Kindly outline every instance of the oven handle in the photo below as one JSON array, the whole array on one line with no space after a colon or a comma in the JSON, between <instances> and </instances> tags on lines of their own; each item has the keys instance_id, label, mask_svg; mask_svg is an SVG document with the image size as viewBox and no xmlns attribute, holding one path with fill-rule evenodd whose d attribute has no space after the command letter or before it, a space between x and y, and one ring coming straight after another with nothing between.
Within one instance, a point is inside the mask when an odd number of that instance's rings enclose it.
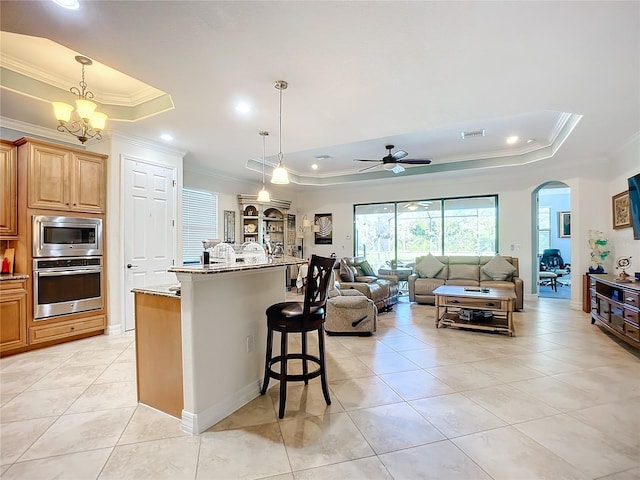
<instances>
[{"instance_id":1,"label":"oven handle","mask_svg":"<svg viewBox=\"0 0 640 480\"><path fill-rule=\"evenodd\" d=\"M52 271L54 272L46 271L35 271L38 276L43 277L67 275L73 275L95 273L102 273L102 268L97 269L83 269L63 271Z\"/></svg>"}]
</instances>

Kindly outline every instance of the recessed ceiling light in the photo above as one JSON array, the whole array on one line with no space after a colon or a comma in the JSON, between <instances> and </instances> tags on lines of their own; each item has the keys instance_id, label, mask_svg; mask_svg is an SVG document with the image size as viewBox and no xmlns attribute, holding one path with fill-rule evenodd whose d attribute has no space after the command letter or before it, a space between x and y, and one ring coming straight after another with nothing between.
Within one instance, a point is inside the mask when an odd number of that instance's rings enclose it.
<instances>
[{"instance_id":1,"label":"recessed ceiling light","mask_svg":"<svg viewBox=\"0 0 640 480\"><path fill-rule=\"evenodd\" d=\"M535 142L535 139L528 139L527 142L527 144L530 144Z\"/></svg>"},{"instance_id":2,"label":"recessed ceiling light","mask_svg":"<svg viewBox=\"0 0 640 480\"><path fill-rule=\"evenodd\" d=\"M507 144L512 145L516 143L519 139L519 137L517 136L510 136L509 138L508 136L506 140Z\"/></svg>"},{"instance_id":3,"label":"recessed ceiling light","mask_svg":"<svg viewBox=\"0 0 640 480\"><path fill-rule=\"evenodd\" d=\"M251 111L251 107L245 102L240 102L235 106L236 111L240 113L245 114L249 113Z\"/></svg>"},{"instance_id":4,"label":"recessed ceiling light","mask_svg":"<svg viewBox=\"0 0 640 480\"><path fill-rule=\"evenodd\" d=\"M318 169L318 165L315 163L311 165L311 167L313 170L317 170Z\"/></svg>"},{"instance_id":5,"label":"recessed ceiling light","mask_svg":"<svg viewBox=\"0 0 640 480\"><path fill-rule=\"evenodd\" d=\"M172 141L173 139L173 137L169 134L164 133L166 134L160 134L160 138L165 141Z\"/></svg>"},{"instance_id":6,"label":"recessed ceiling light","mask_svg":"<svg viewBox=\"0 0 640 480\"><path fill-rule=\"evenodd\" d=\"M79 9L79 1L77 0L53 0L53 2L62 7L68 9L75 10Z\"/></svg>"}]
</instances>

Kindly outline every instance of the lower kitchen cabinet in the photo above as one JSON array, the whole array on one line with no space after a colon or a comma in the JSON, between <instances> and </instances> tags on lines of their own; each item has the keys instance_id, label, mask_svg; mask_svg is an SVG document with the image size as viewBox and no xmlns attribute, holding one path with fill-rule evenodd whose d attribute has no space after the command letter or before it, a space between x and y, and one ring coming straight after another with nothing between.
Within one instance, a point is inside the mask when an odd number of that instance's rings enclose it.
<instances>
[{"instance_id":1,"label":"lower kitchen cabinet","mask_svg":"<svg viewBox=\"0 0 640 480\"><path fill-rule=\"evenodd\" d=\"M0 352L6 352L27 346L27 299L26 280L9 280L0 282Z\"/></svg>"},{"instance_id":2,"label":"lower kitchen cabinet","mask_svg":"<svg viewBox=\"0 0 640 480\"><path fill-rule=\"evenodd\" d=\"M99 316L86 317L73 320L61 321L44 325L31 327L29 329L30 345L71 337L93 332L104 331L106 327L106 315L97 315Z\"/></svg>"}]
</instances>

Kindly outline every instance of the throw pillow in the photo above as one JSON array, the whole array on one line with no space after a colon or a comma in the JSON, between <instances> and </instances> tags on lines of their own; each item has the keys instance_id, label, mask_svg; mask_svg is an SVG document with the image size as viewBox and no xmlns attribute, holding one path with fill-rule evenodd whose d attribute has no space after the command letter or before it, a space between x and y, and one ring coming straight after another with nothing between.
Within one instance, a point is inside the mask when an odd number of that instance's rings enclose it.
<instances>
[{"instance_id":1,"label":"throw pillow","mask_svg":"<svg viewBox=\"0 0 640 480\"><path fill-rule=\"evenodd\" d=\"M433 278L437 276L443 268L444 264L437 259L430 253L415 266L415 270L420 277L427 278Z\"/></svg>"},{"instance_id":2,"label":"throw pillow","mask_svg":"<svg viewBox=\"0 0 640 480\"><path fill-rule=\"evenodd\" d=\"M360 267L365 277L366 276L376 276L376 273L367 260L364 260L360 265Z\"/></svg>"},{"instance_id":3,"label":"throw pillow","mask_svg":"<svg viewBox=\"0 0 640 480\"><path fill-rule=\"evenodd\" d=\"M481 267L482 272L483 272L494 280L497 281L501 281L510 280L517 269L503 257L499 255L495 255L488 263Z\"/></svg>"},{"instance_id":4,"label":"throw pillow","mask_svg":"<svg viewBox=\"0 0 640 480\"><path fill-rule=\"evenodd\" d=\"M353 269L343 260L341 260L340 263L340 276L343 282L354 282L355 273Z\"/></svg>"}]
</instances>

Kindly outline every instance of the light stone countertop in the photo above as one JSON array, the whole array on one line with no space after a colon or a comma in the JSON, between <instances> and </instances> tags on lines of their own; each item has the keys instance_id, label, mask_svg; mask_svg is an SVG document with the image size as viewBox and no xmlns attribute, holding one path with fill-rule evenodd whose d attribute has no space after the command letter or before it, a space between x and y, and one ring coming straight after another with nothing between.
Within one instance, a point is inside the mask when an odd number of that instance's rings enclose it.
<instances>
[{"instance_id":1,"label":"light stone countertop","mask_svg":"<svg viewBox=\"0 0 640 480\"><path fill-rule=\"evenodd\" d=\"M242 271L284 266L308 263L306 259L290 256L284 256L280 258L273 258L271 257L260 263L239 262L231 263L211 263L207 266L198 264L178 266L171 267L168 271L175 273L200 274L216 274Z\"/></svg>"},{"instance_id":2,"label":"light stone countertop","mask_svg":"<svg viewBox=\"0 0 640 480\"><path fill-rule=\"evenodd\" d=\"M2 273L4 274L0 274L0 281L21 280L29 279L29 275L25 274L17 273L10 274L8 273Z\"/></svg>"},{"instance_id":3,"label":"light stone countertop","mask_svg":"<svg viewBox=\"0 0 640 480\"><path fill-rule=\"evenodd\" d=\"M132 289L132 292L137 293L141 293L150 295L163 296L180 299L180 284L172 284L168 285L163 285L144 287L137 287Z\"/></svg>"}]
</instances>

